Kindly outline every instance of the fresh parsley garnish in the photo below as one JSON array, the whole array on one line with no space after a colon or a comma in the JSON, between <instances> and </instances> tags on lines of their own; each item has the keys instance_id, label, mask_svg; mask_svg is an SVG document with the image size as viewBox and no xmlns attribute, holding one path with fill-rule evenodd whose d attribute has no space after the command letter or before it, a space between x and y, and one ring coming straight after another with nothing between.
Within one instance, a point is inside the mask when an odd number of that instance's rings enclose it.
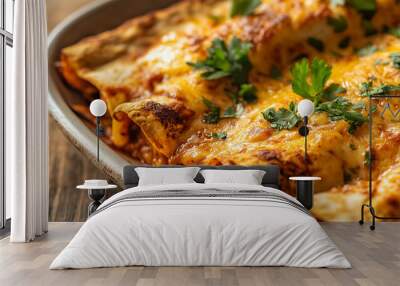
<instances>
[{"instance_id":1,"label":"fresh parsley garnish","mask_svg":"<svg viewBox=\"0 0 400 286\"><path fill-rule=\"evenodd\" d=\"M244 108L242 104L240 103L237 104L229 107L223 112L222 118L233 118L238 117L244 112Z\"/></svg>"},{"instance_id":2,"label":"fresh parsley garnish","mask_svg":"<svg viewBox=\"0 0 400 286\"><path fill-rule=\"evenodd\" d=\"M390 54L390 58L392 61L393 67L397 68L395 69L400 69L400 53L398 52L396 53L394 53Z\"/></svg>"},{"instance_id":3,"label":"fresh parsley garnish","mask_svg":"<svg viewBox=\"0 0 400 286\"><path fill-rule=\"evenodd\" d=\"M311 64L311 68L309 68L307 60L303 60L297 63L292 70L293 79L292 84L293 91L305 98L312 100L316 106L316 111L321 112L327 112L331 121L344 120L349 123L349 132L353 134L357 127L363 124L366 120L362 114L356 111L353 104L343 97L337 97L337 94L347 92L344 88L337 84L332 84L325 88L325 85L331 74L331 68L325 61L318 59L314 59ZM308 83L307 78L311 77L311 84Z\"/></svg>"},{"instance_id":4,"label":"fresh parsley garnish","mask_svg":"<svg viewBox=\"0 0 400 286\"><path fill-rule=\"evenodd\" d=\"M245 102L250 103L254 102L257 100L256 89L252 84L242 84L240 87L239 93L239 97L245 101Z\"/></svg>"},{"instance_id":5,"label":"fresh parsley garnish","mask_svg":"<svg viewBox=\"0 0 400 286\"><path fill-rule=\"evenodd\" d=\"M212 133L212 138L216 139L223 140L227 139L227 133L225 132L220 132L216 133Z\"/></svg>"},{"instance_id":6,"label":"fresh parsley garnish","mask_svg":"<svg viewBox=\"0 0 400 286\"><path fill-rule=\"evenodd\" d=\"M240 85L244 83L248 80L248 76L252 66L248 58L248 54L252 46L250 43L244 42L234 36L228 47L222 39L214 39L211 46L208 50L208 57L203 61L195 63L187 63L194 68L203 70L202 77L208 80L214 80L227 77L231 77L233 82Z\"/></svg>"},{"instance_id":7,"label":"fresh parsley garnish","mask_svg":"<svg viewBox=\"0 0 400 286\"><path fill-rule=\"evenodd\" d=\"M326 49L325 48L324 42L319 39L313 37L309 37L307 40L307 43L318 51L321 52L322 52Z\"/></svg>"},{"instance_id":8,"label":"fresh parsley garnish","mask_svg":"<svg viewBox=\"0 0 400 286\"><path fill-rule=\"evenodd\" d=\"M375 45L369 44L368 45L364 47L357 50L356 52L358 56L362 57L370 55L378 51L378 49Z\"/></svg>"},{"instance_id":9,"label":"fresh parsley garnish","mask_svg":"<svg viewBox=\"0 0 400 286\"><path fill-rule=\"evenodd\" d=\"M364 102L362 101L355 103L352 105L352 109L355 110L365 110L366 108L366 106Z\"/></svg>"},{"instance_id":10,"label":"fresh parsley garnish","mask_svg":"<svg viewBox=\"0 0 400 286\"><path fill-rule=\"evenodd\" d=\"M236 110L235 106L231 106L229 107L224 111L223 116L225 118L232 118L236 117Z\"/></svg>"},{"instance_id":11,"label":"fresh parsley garnish","mask_svg":"<svg viewBox=\"0 0 400 286\"><path fill-rule=\"evenodd\" d=\"M236 85L240 85L248 82L249 75L252 65L249 59L248 54L252 47L252 44L248 42L242 42L238 37L234 37L231 42L228 48L228 57L230 64L230 71L233 83Z\"/></svg>"},{"instance_id":12,"label":"fresh parsley garnish","mask_svg":"<svg viewBox=\"0 0 400 286\"><path fill-rule=\"evenodd\" d=\"M346 92L346 89L339 85L340 84L333 83L324 89L324 90L321 97L323 101L330 101L336 99L338 94L341 94Z\"/></svg>"},{"instance_id":13,"label":"fresh parsley garnish","mask_svg":"<svg viewBox=\"0 0 400 286\"><path fill-rule=\"evenodd\" d=\"M291 71L292 77L293 77L292 84L292 88L295 93L299 95L316 103L320 101L324 87L331 74L331 68L325 61L315 58L314 58L310 66L307 59L303 59L294 64L294 66Z\"/></svg>"},{"instance_id":14,"label":"fresh parsley garnish","mask_svg":"<svg viewBox=\"0 0 400 286\"><path fill-rule=\"evenodd\" d=\"M221 39L215 39L208 51L208 55L205 60L194 63L187 63L191 66L196 69L202 70L202 77L207 80L215 80L223 78L230 79L231 85L226 93L232 100L235 106L242 103L254 103L257 99L257 91L254 85L249 83L249 76L252 66L248 56L250 50L252 46L251 43L244 42L235 36L228 45ZM238 108L233 107L227 109L224 114L224 117L234 117L238 115L238 111L232 112ZM208 112L206 116L207 117L211 115L212 120L204 120L209 122L216 120L216 112L212 113Z\"/></svg>"},{"instance_id":15,"label":"fresh parsley garnish","mask_svg":"<svg viewBox=\"0 0 400 286\"><path fill-rule=\"evenodd\" d=\"M348 23L345 17L344 16L340 16L336 18L334 17L329 17L327 20L328 25L329 25L333 28L334 32L339 33L344 32L348 27Z\"/></svg>"},{"instance_id":16,"label":"fresh parsley garnish","mask_svg":"<svg viewBox=\"0 0 400 286\"><path fill-rule=\"evenodd\" d=\"M233 90L229 90L227 91L227 95L231 98L234 104L247 103L252 103L256 101L257 99L257 94L256 96L257 91L254 85L250 84L243 84L238 87L239 88L234 88Z\"/></svg>"},{"instance_id":17,"label":"fresh parsley garnish","mask_svg":"<svg viewBox=\"0 0 400 286\"><path fill-rule=\"evenodd\" d=\"M375 12L377 7L376 0L346 0L346 3L350 6L356 10L360 12Z\"/></svg>"},{"instance_id":18,"label":"fresh parsley garnish","mask_svg":"<svg viewBox=\"0 0 400 286\"><path fill-rule=\"evenodd\" d=\"M361 113L356 111L358 109L362 106L353 104L344 97L339 97L331 101L325 102L318 105L316 109L317 112L324 112L328 113L329 119L333 121L345 120L349 125L348 131L352 134L356 131L357 128L367 121L367 118L362 115ZM361 108L365 108L364 104Z\"/></svg>"},{"instance_id":19,"label":"fresh parsley garnish","mask_svg":"<svg viewBox=\"0 0 400 286\"><path fill-rule=\"evenodd\" d=\"M212 102L209 100L203 97L202 100L203 100L203 104L207 107L208 111L203 116L203 121L208 124L215 124L219 122L220 120L220 108Z\"/></svg>"},{"instance_id":20,"label":"fresh parsley garnish","mask_svg":"<svg viewBox=\"0 0 400 286\"><path fill-rule=\"evenodd\" d=\"M203 61L196 63L187 63L194 68L203 70L202 77L208 80L213 80L226 77L230 77L233 83L234 84L239 86L248 82L249 73L252 67L248 54L253 44L247 42L243 42L238 38L234 36L228 47L222 39L216 39L212 42L212 46L208 50L208 57Z\"/></svg>"},{"instance_id":21,"label":"fresh parsley garnish","mask_svg":"<svg viewBox=\"0 0 400 286\"><path fill-rule=\"evenodd\" d=\"M333 83L326 87L325 86L331 74L331 67L325 61L315 58L310 65L307 59L302 59L293 66L291 73L293 78L292 83L292 88L295 93L314 102L317 112L326 112L331 121L345 120L349 125L348 130L351 134L355 132L357 128L367 121L367 120L359 110L366 109L363 102L353 104L345 98L338 95L347 91L338 84ZM262 113L265 120L271 122L271 127L279 130L286 129L290 129L296 126L301 119L297 113L297 108L295 104L291 102L289 109L281 108L277 111L273 108L268 109Z\"/></svg>"},{"instance_id":22,"label":"fresh parsley garnish","mask_svg":"<svg viewBox=\"0 0 400 286\"><path fill-rule=\"evenodd\" d=\"M264 119L270 122L272 128L280 130L287 129L287 130L291 129L297 125L301 119L298 115L297 112L297 106L292 101L289 106L289 109L284 108L280 108L277 112L274 108L270 108L262 112Z\"/></svg>"},{"instance_id":23,"label":"fresh parsley garnish","mask_svg":"<svg viewBox=\"0 0 400 286\"><path fill-rule=\"evenodd\" d=\"M247 16L253 13L256 8L262 3L261 0L232 0L231 13L230 11L231 17L233 17L238 15L243 16Z\"/></svg>"},{"instance_id":24,"label":"fresh parsley garnish","mask_svg":"<svg viewBox=\"0 0 400 286\"><path fill-rule=\"evenodd\" d=\"M377 87L373 87L373 84L370 80L369 82L365 82L361 84L360 90L361 96L365 97L378 96L387 95L395 91L400 91L400 85L391 85L383 84Z\"/></svg>"},{"instance_id":25,"label":"fresh parsley garnish","mask_svg":"<svg viewBox=\"0 0 400 286\"><path fill-rule=\"evenodd\" d=\"M332 0L330 1L333 6L344 5L350 6L354 9L360 14L363 19L370 20L374 15L376 11L377 7L377 5L376 0Z\"/></svg>"}]
</instances>

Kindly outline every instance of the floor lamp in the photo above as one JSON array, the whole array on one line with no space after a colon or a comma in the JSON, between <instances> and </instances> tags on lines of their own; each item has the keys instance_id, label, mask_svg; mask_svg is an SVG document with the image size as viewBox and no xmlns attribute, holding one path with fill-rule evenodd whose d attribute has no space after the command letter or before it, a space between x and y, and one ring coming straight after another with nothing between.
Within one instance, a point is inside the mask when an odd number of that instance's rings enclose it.
<instances>
[{"instance_id":1,"label":"floor lamp","mask_svg":"<svg viewBox=\"0 0 400 286\"><path fill-rule=\"evenodd\" d=\"M85 180L84 184L77 187L77 189L84 189L88 191L89 198L93 201L88 205L88 216L92 215L97 209L101 204L106 194L106 190L116 188L116 186L108 184L107 180L97 180ZM101 99L97 99L92 101L90 105L90 111L92 115L96 117L96 126L97 148L96 157L98 164L100 160L100 136L102 136L101 119L107 112L107 106L105 102Z\"/></svg>"},{"instance_id":2,"label":"floor lamp","mask_svg":"<svg viewBox=\"0 0 400 286\"><path fill-rule=\"evenodd\" d=\"M298 177L290 177L289 179L297 182L296 198L309 210L313 207L313 198L315 181L321 180L321 177L303 176ZM298 105L298 113L303 120L303 125L299 129L299 134L304 137L304 161L307 167L309 159L308 160L307 143L307 137L309 133L308 123L308 119L314 112L314 104L311 100L305 99L300 101Z\"/></svg>"},{"instance_id":3,"label":"floor lamp","mask_svg":"<svg viewBox=\"0 0 400 286\"><path fill-rule=\"evenodd\" d=\"M373 105L372 103L373 99L380 99L399 98L400 100L400 95L369 95L369 112L368 116L369 122L369 140L368 163L369 178L368 197L368 203L362 204L361 209L361 218L359 222L360 226L364 224L364 209L368 208L372 218L372 223L370 226L370 230L375 230L376 219L385 220L396 220L400 219L400 217L383 217L376 214L376 211L373 205L373 199L372 195L373 191L372 171L373 165L373 154L372 156L373 148L373 134L372 130L373 122ZM396 119L397 117L397 113L392 113L393 118ZM390 105L387 101L385 105L390 109ZM387 108L382 111L381 116L383 116Z\"/></svg>"}]
</instances>

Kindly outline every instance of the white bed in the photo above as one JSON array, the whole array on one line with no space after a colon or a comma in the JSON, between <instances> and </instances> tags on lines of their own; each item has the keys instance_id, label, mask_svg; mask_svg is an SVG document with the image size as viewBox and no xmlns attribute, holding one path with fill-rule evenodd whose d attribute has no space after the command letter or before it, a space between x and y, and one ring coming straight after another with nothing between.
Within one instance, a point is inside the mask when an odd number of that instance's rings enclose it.
<instances>
[{"instance_id":1,"label":"white bed","mask_svg":"<svg viewBox=\"0 0 400 286\"><path fill-rule=\"evenodd\" d=\"M136 265L155 266L277 266L350 268L351 265L314 218L303 209L295 199L279 190L262 186L231 184L202 184L192 183L160 186L142 186L128 189L112 197L103 203L96 214L89 218L69 244L51 264L50 269L109 267ZM198 196L192 196L195 192Z\"/></svg>"}]
</instances>

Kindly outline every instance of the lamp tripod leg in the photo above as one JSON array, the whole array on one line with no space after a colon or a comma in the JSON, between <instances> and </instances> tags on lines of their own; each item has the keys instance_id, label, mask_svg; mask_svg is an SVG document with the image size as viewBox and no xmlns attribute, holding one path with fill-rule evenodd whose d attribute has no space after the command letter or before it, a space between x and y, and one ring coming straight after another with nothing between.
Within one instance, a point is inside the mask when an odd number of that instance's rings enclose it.
<instances>
[{"instance_id":1,"label":"lamp tripod leg","mask_svg":"<svg viewBox=\"0 0 400 286\"><path fill-rule=\"evenodd\" d=\"M370 226L370 230L375 230L375 227L376 217L374 208L371 205L370 207L370 211L372 218L372 225Z\"/></svg>"},{"instance_id":2,"label":"lamp tripod leg","mask_svg":"<svg viewBox=\"0 0 400 286\"><path fill-rule=\"evenodd\" d=\"M365 204L363 204L361 208L361 219L359 220L359 224L362 225L364 224L364 210Z\"/></svg>"}]
</instances>

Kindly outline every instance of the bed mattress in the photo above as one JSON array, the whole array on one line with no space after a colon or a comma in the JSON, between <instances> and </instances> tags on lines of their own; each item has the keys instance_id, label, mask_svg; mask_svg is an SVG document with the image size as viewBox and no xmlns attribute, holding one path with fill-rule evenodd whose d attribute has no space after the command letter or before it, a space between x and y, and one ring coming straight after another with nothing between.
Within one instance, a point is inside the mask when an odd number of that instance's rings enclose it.
<instances>
[{"instance_id":1,"label":"bed mattress","mask_svg":"<svg viewBox=\"0 0 400 286\"><path fill-rule=\"evenodd\" d=\"M224 184L194 184L187 184L156 186L144 186L132 188L119 193L104 202L82 227L70 243L52 263L50 269L114 267L138 265L151 266L277 266L351 268L350 264L341 252L330 239L318 223L298 201L286 194L276 189L261 186Z\"/></svg>"}]
</instances>

